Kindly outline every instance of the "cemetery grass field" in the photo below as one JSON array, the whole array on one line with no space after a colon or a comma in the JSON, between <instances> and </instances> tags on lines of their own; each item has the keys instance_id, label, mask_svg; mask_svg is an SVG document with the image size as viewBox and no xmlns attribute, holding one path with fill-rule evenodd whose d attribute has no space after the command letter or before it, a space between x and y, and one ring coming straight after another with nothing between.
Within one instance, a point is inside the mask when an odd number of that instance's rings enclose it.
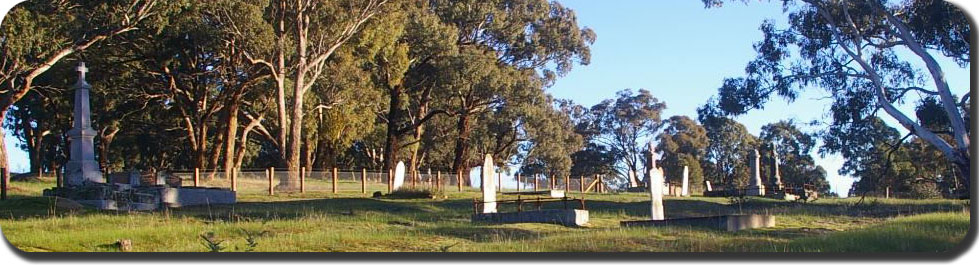
<instances>
[{"instance_id":1,"label":"cemetery grass field","mask_svg":"<svg viewBox=\"0 0 979 265\"><path fill-rule=\"evenodd\" d=\"M644 219L648 214L648 194L585 194L592 224L586 228L571 228L547 224L517 224L495 225L470 223L472 199L479 195L475 190L459 193L452 186L445 199L417 199L403 200L370 198L370 192L384 190L381 184L371 184L366 195L359 193L360 183L341 182L342 193L335 195L328 191L282 194L270 197L257 188L239 192L239 204L232 206L194 207L147 213L122 213L85 210L70 212L54 207L51 199L38 196L42 189L53 185L51 178L32 182L13 182L10 200L0 202L0 230L13 246L28 252L64 251L119 251L114 242L121 239L131 239L133 251L183 251L332 252L370 252L374 251L417 252L499 251L504 252L625 251L684 252L941 252L953 248L963 240L969 229L968 202L959 200L928 200L868 199L857 205L857 199L824 199L804 204L752 198L742 205L732 205L728 198L667 198L665 204L667 217L701 216L734 213L772 213L777 215L777 227L732 233L699 228L619 228L619 221ZM209 244L202 236L212 234Z\"/></svg>"}]
</instances>

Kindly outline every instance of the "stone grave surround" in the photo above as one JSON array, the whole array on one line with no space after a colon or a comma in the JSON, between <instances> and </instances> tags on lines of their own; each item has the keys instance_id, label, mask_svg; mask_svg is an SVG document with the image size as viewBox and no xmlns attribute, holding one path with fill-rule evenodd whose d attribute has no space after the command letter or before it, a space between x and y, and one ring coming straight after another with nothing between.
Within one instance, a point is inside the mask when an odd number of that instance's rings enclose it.
<instances>
[{"instance_id":1,"label":"stone grave surround","mask_svg":"<svg viewBox=\"0 0 979 265\"><path fill-rule=\"evenodd\" d=\"M576 209L550 209L531 211L524 211L499 213L497 207L497 177L494 177L494 170L495 166L491 154L486 154L481 170L482 208L481 212L475 214L471 217L473 222L497 223L554 223L574 227L587 225L588 221L588 211ZM546 193L552 196L559 195L564 198L564 192L559 190L549 190L544 192L535 192L538 193Z\"/></svg>"},{"instance_id":2,"label":"stone grave surround","mask_svg":"<svg viewBox=\"0 0 979 265\"><path fill-rule=\"evenodd\" d=\"M666 219L663 201L663 189L655 188L664 185L664 172L662 168L655 167L655 161L649 171L649 184L651 215L649 220L629 221L624 221L620 222L620 226L625 227L644 227L651 226L655 227L668 226L696 226L707 227L732 231L762 227L771 227L775 225L774 217L770 215L730 215ZM686 185L688 172L688 168L685 167L684 174L684 188ZM710 191L709 182L706 182ZM654 161L651 156L651 161Z\"/></svg>"},{"instance_id":3,"label":"stone grave surround","mask_svg":"<svg viewBox=\"0 0 979 265\"><path fill-rule=\"evenodd\" d=\"M392 187L393 190L396 190L403 186L405 177L406 167L405 169L405 164L401 161L399 161L396 166L394 172Z\"/></svg>"}]
</instances>

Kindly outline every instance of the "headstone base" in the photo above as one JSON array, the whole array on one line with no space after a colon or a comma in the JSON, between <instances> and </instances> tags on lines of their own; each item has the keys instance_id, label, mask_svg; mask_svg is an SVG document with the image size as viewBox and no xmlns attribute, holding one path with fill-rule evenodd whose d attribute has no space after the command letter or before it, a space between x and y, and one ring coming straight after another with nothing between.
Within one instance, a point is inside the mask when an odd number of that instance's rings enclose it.
<instances>
[{"instance_id":1,"label":"headstone base","mask_svg":"<svg viewBox=\"0 0 979 265\"><path fill-rule=\"evenodd\" d=\"M747 196L765 196L765 187L763 186L749 186L745 191Z\"/></svg>"},{"instance_id":2,"label":"headstone base","mask_svg":"<svg viewBox=\"0 0 979 265\"><path fill-rule=\"evenodd\" d=\"M475 214L471 217L473 222L493 223L499 224L506 223L546 223L559 224L571 227L578 227L587 225L589 218L589 213L587 210L569 209L553 209L551 210L527 211L504 213L489 213Z\"/></svg>"}]
</instances>

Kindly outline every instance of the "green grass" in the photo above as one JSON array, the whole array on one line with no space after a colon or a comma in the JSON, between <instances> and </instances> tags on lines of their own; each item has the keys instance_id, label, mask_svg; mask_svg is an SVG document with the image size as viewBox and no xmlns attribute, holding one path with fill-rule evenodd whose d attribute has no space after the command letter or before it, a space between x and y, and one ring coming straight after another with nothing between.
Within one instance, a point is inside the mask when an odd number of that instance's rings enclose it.
<instances>
[{"instance_id":1,"label":"green grass","mask_svg":"<svg viewBox=\"0 0 979 265\"><path fill-rule=\"evenodd\" d=\"M42 189L51 186L50 179L37 182L14 182L10 200L0 202L0 229L11 244L25 251L118 251L111 245L119 239L131 239L134 251L208 251L200 235L212 231L225 251L288 251L292 252L355 251L503 251L510 252L577 251L810 252L885 252L894 251L931 252L948 250L963 240L968 230L970 216L966 201L877 199L856 204L857 199L824 199L805 204L754 198L742 206L730 205L726 198L668 198L665 203L668 218L739 213L770 213L776 215L777 227L731 233L717 230L690 228L619 228L619 221L644 219L648 212L648 194L586 194L591 227L571 228L548 224L517 224L495 225L471 223L472 199L480 196L476 190L455 191L455 187L447 187L446 200L369 198L374 191L387 191L383 184L371 184L366 194L360 193L358 182L350 181L340 182L340 194L331 193L332 184L316 183L306 194L284 193L268 196L259 183L250 183L239 194L239 204L228 206L193 207L146 213L124 213L88 210L65 212L52 207L50 198L37 197ZM247 243L250 234L257 245L252 249Z\"/></svg>"}]
</instances>

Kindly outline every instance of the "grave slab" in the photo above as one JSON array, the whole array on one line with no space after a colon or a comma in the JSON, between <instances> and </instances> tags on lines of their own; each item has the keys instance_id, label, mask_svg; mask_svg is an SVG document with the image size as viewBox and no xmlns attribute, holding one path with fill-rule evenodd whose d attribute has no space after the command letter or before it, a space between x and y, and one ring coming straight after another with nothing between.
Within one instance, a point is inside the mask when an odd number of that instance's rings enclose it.
<instances>
[{"instance_id":1,"label":"grave slab","mask_svg":"<svg viewBox=\"0 0 979 265\"><path fill-rule=\"evenodd\" d=\"M161 195L161 202L168 207L180 207L204 205L233 204L236 203L236 192L227 189L207 188L164 188L160 191Z\"/></svg>"},{"instance_id":2,"label":"grave slab","mask_svg":"<svg viewBox=\"0 0 979 265\"><path fill-rule=\"evenodd\" d=\"M619 223L623 227L704 227L725 230L731 232L749 229L772 227L776 225L774 215L745 214L747 215L728 215L704 217L679 218L659 220L624 221Z\"/></svg>"},{"instance_id":3,"label":"grave slab","mask_svg":"<svg viewBox=\"0 0 979 265\"><path fill-rule=\"evenodd\" d=\"M589 218L589 213L587 210L571 209L547 209L549 210L526 211L502 213L485 213L475 214L471 217L473 222L492 223L496 224L513 223L545 223L558 224L571 227L579 227L587 225Z\"/></svg>"}]
</instances>

